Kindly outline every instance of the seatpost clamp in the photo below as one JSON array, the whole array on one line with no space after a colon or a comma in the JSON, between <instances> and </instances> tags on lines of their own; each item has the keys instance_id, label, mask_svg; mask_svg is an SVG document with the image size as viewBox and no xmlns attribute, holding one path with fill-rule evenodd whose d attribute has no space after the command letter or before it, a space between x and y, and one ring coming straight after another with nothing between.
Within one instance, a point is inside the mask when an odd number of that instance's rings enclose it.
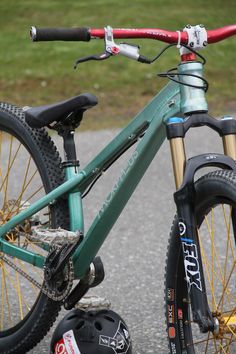
<instances>
[{"instance_id":1,"label":"seatpost clamp","mask_svg":"<svg viewBox=\"0 0 236 354\"><path fill-rule=\"evenodd\" d=\"M183 30L183 31L188 33L188 46L196 51L202 49L207 46L208 42L207 41L207 32L204 26L200 24L195 26L187 25ZM186 48L182 46L181 45L180 52L181 55L186 54L191 52Z\"/></svg>"}]
</instances>

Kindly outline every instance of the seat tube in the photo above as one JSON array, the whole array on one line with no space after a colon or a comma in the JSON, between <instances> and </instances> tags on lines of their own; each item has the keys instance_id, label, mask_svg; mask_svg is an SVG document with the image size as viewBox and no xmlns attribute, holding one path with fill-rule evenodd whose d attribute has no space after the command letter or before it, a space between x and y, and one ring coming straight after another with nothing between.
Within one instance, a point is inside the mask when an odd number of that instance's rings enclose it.
<instances>
[{"instance_id":1,"label":"seat tube","mask_svg":"<svg viewBox=\"0 0 236 354\"><path fill-rule=\"evenodd\" d=\"M83 208L81 194L76 188L75 190L74 190L68 194L68 201L70 220L70 229L71 231L75 231L80 230L78 231L84 232L84 227ZM68 180L75 177L79 172L79 167L77 166L72 166L70 167L65 167L66 171L66 179Z\"/></svg>"},{"instance_id":2,"label":"seat tube","mask_svg":"<svg viewBox=\"0 0 236 354\"><path fill-rule=\"evenodd\" d=\"M64 144L65 160L62 164L63 169L64 168L67 181L74 178L78 175L79 171L79 161L77 160L75 143L74 138L74 129L65 126L61 134L63 138ZM81 194L76 187L75 189L68 193L68 202L70 221L70 231L78 231L84 232L84 225L83 210Z\"/></svg>"}]
</instances>

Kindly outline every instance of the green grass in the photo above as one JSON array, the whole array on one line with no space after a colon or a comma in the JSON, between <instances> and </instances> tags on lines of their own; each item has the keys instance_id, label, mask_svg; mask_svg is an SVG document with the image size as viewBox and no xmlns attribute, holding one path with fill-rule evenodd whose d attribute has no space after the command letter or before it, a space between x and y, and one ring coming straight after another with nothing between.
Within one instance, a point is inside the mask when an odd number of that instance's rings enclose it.
<instances>
[{"instance_id":1,"label":"green grass","mask_svg":"<svg viewBox=\"0 0 236 354\"><path fill-rule=\"evenodd\" d=\"M150 66L141 64L122 57L115 57L103 62L90 62L80 65L77 70L73 70L73 63L77 58L91 54L97 54L103 52L103 41L91 41L87 43L64 42L32 43L28 34L30 26L47 27L79 26L102 27L109 24L113 27L153 27L174 30L181 29L187 24L204 23L207 28L211 29L229 24L236 23L236 0L190 0L186 2L178 0L141 0L137 1L113 0L40 0L0 0L1 25L0 40L1 49L0 62L1 73L0 78L0 91L1 101L6 101L21 105L37 105L57 101L82 92L91 92L97 95L99 100L99 105L88 113L83 125L84 129L123 125L127 119L131 117L165 84L165 80L157 78L156 74L178 64L178 51L173 49L167 52L158 62ZM226 41L207 47L203 54L207 57L206 76L210 83L208 98L211 110L215 114L235 112L236 72L236 37L232 37ZM153 56L165 45L152 40L134 40L130 42L141 45L142 54Z\"/></svg>"}]
</instances>

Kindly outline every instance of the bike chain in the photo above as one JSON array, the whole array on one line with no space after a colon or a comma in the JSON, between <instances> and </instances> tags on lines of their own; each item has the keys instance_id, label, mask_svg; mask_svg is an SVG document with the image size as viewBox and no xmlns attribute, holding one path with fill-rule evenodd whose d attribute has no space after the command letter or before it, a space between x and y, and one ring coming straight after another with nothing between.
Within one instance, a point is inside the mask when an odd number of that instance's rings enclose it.
<instances>
[{"instance_id":1,"label":"bike chain","mask_svg":"<svg viewBox=\"0 0 236 354\"><path fill-rule=\"evenodd\" d=\"M39 289L49 298L53 300L58 302L63 300L66 298L70 291L73 285L74 275L73 263L71 258L70 258L66 267L67 267L67 275L66 273L67 281L67 285L65 290L59 295L54 291L50 290L47 286L42 285L38 282L35 279L25 272L14 263L10 261L7 257L0 253L0 259L7 263L10 267L16 271L34 285ZM60 247L55 246L52 247L60 249L58 248Z\"/></svg>"}]
</instances>

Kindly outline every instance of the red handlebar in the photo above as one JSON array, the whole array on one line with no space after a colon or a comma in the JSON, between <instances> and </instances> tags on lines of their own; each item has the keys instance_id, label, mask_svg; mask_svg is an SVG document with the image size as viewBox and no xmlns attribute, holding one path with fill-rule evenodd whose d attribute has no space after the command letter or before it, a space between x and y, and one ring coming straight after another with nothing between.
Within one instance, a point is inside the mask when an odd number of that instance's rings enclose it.
<instances>
[{"instance_id":1,"label":"red handlebar","mask_svg":"<svg viewBox=\"0 0 236 354\"><path fill-rule=\"evenodd\" d=\"M160 29L156 29L144 28L142 29L113 29L113 34L114 38L149 38L154 39L168 43L177 43L179 38L178 32L173 32ZM207 31L208 43L214 43L225 39L235 34L236 34L236 24L234 25L227 26L213 30ZM89 30L91 38L104 38L105 34L104 29L90 29ZM184 31L180 32L181 40L181 44L188 44L188 33Z\"/></svg>"},{"instance_id":2,"label":"red handlebar","mask_svg":"<svg viewBox=\"0 0 236 354\"><path fill-rule=\"evenodd\" d=\"M236 24L232 25L231 25L216 29L207 31L208 39L208 43L215 43L223 40L227 38L236 34Z\"/></svg>"},{"instance_id":3,"label":"red handlebar","mask_svg":"<svg viewBox=\"0 0 236 354\"><path fill-rule=\"evenodd\" d=\"M178 34L177 32L173 32L160 29L143 28L141 29L113 29L113 37L116 38L147 38L159 40L168 43L177 43L178 41ZM90 27L90 32L91 38L104 38L105 34L105 30L103 29L91 29ZM182 32L181 35L181 42L186 45L188 41L188 37L187 32Z\"/></svg>"}]
</instances>

